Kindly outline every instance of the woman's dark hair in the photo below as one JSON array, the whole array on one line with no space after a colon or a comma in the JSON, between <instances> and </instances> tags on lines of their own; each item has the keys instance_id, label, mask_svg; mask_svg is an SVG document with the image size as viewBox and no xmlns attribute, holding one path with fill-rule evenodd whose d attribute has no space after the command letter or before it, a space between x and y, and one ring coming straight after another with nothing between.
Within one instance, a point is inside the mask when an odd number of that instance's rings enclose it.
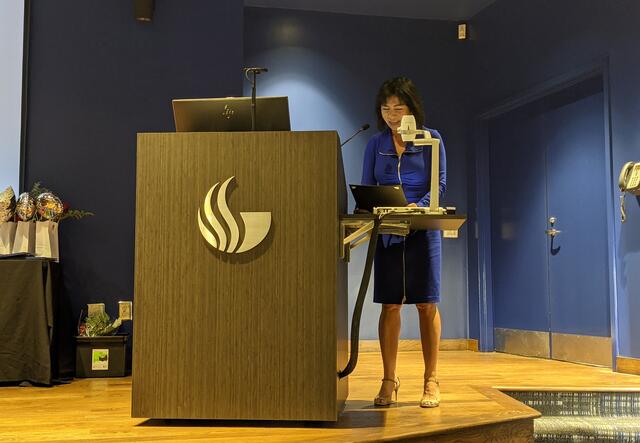
<instances>
[{"instance_id":1,"label":"woman's dark hair","mask_svg":"<svg viewBox=\"0 0 640 443\"><path fill-rule=\"evenodd\" d=\"M425 115L423 105L415 84L410 79L403 77L395 77L384 82L377 93L376 100L376 107L377 125L379 130L384 130L387 126L381 114L381 106L386 103L389 98L396 95L400 101L408 107L410 111L415 117L418 128L423 126L425 119Z\"/></svg>"}]
</instances>

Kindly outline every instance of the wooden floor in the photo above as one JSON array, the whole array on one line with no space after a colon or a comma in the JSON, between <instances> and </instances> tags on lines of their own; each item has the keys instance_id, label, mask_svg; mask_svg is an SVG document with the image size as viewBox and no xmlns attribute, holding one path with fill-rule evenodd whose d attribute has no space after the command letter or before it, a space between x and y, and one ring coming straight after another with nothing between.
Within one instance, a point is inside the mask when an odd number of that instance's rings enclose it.
<instances>
[{"instance_id":1,"label":"wooden floor","mask_svg":"<svg viewBox=\"0 0 640 443\"><path fill-rule=\"evenodd\" d=\"M357 369L350 378L350 394L346 409L337 423L176 421L130 419L131 378L99 379L80 379L70 384L47 388L0 387L0 442L50 441L69 442L83 441L104 442L162 441L240 441L247 442L280 441L394 441L408 438L412 441L448 441L455 431L473 441L517 441L517 435L536 413L491 387L527 388L640 389L640 377L612 372L608 369L494 353L480 353L469 351L447 351L441 353L440 376L443 401L437 409L422 409L418 407L422 386L422 358L420 352L400 352L398 364L401 383L398 406L389 408L373 408L371 401L379 388L380 358L378 353L361 353ZM494 428L485 425L499 423Z\"/></svg>"}]
</instances>

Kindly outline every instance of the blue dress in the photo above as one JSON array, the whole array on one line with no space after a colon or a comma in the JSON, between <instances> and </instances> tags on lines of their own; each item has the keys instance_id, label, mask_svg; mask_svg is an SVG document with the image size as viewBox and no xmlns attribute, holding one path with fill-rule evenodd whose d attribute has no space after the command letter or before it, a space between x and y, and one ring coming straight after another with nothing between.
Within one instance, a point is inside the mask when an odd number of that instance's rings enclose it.
<instances>
[{"instance_id":1,"label":"blue dress","mask_svg":"<svg viewBox=\"0 0 640 443\"><path fill-rule=\"evenodd\" d=\"M441 239L441 231L411 231L407 237L384 235L378 242L375 256L374 279L374 303L395 304L436 303L440 301ZM390 129L387 128L369 141L366 148L363 165L362 184L375 185L390 185L401 184L408 202L422 207L429 206L430 201L431 157L431 146L415 146L410 142L401 156L397 156ZM439 191L442 198L446 187L446 158L444 144L438 130L428 129L432 136L440 139Z\"/></svg>"}]
</instances>

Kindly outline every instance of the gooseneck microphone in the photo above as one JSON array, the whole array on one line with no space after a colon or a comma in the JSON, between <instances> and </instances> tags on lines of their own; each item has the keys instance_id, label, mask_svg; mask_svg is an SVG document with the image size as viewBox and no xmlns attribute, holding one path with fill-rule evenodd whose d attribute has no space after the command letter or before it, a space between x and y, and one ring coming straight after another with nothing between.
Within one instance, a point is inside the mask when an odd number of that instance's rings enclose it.
<instances>
[{"instance_id":1,"label":"gooseneck microphone","mask_svg":"<svg viewBox=\"0 0 640 443\"><path fill-rule=\"evenodd\" d=\"M257 82L256 75L264 72L268 72L268 69L263 67L245 67L243 69L246 79L250 81L252 86L251 107L251 131L255 131L256 127L256 84ZM253 76L251 79L249 76L250 72Z\"/></svg>"},{"instance_id":2,"label":"gooseneck microphone","mask_svg":"<svg viewBox=\"0 0 640 443\"><path fill-rule=\"evenodd\" d=\"M362 126L350 137L339 146L341 147L343 146L355 137L360 133L369 129L370 127L371 126L367 123Z\"/></svg>"},{"instance_id":3,"label":"gooseneck microphone","mask_svg":"<svg viewBox=\"0 0 640 443\"><path fill-rule=\"evenodd\" d=\"M257 74L264 72L268 72L268 68L262 67L246 67L242 69L247 73L251 72L254 73L254 72Z\"/></svg>"}]
</instances>

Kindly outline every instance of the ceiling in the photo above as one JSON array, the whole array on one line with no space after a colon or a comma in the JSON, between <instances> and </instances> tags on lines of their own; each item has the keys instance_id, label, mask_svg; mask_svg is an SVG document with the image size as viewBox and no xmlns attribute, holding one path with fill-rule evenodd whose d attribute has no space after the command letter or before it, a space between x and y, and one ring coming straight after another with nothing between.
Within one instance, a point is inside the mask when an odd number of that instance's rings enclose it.
<instances>
[{"instance_id":1,"label":"ceiling","mask_svg":"<svg viewBox=\"0 0 640 443\"><path fill-rule=\"evenodd\" d=\"M496 0L245 0L245 6L253 7L276 8L338 13L349 14L393 17L456 21L467 20L494 2Z\"/></svg>"}]
</instances>

